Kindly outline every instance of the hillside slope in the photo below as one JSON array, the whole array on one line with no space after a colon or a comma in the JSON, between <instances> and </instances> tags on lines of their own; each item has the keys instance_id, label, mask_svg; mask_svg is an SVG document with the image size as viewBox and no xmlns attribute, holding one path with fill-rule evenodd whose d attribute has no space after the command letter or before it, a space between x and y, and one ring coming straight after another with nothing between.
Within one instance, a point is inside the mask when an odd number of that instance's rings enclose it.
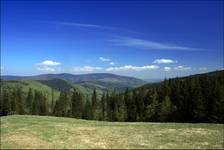
<instances>
[{"instance_id":1,"label":"hillside slope","mask_svg":"<svg viewBox=\"0 0 224 150\"><path fill-rule=\"evenodd\" d=\"M84 85L85 87L92 88L96 88L99 90L105 91L106 90L112 90L117 89L115 90L123 91L127 88L131 88L130 89L138 87L146 83L145 81L135 78L131 77L121 76L113 74L103 73L88 74L76 75L64 73L60 74L46 74L34 76L1 76L1 79L6 80L39 80L43 81L44 80L50 80L59 79L67 81L70 84L75 84Z\"/></svg>"},{"instance_id":2,"label":"hillside slope","mask_svg":"<svg viewBox=\"0 0 224 150\"><path fill-rule=\"evenodd\" d=\"M74 89L73 88L80 92L83 96L87 96L88 94L89 98L90 98L93 92L93 89L97 89L96 90L99 95L102 95L103 89L99 88L95 85L91 86L86 86L81 84L75 83L70 84L70 83L64 80L57 78L53 78L55 79L45 80L35 80L50 87L56 90L64 92L68 92L72 90L70 89ZM107 90L107 89L108 88L104 89Z\"/></svg>"},{"instance_id":3,"label":"hillside slope","mask_svg":"<svg viewBox=\"0 0 224 150\"><path fill-rule=\"evenodd\" d=\"M48 86L37 81L33 80L26 80L18 81L14 80L6 81L2 80L0 84L1 86L2 91L3 89L7 89L11 91L15 88L17 87L21 87L23 92L26 93L27 93L30 88L34 90L40 91L44 93L48 98L50 101L51 99L51 95L52 91L51 87ZM59 90L56 89L52 92L54 92L54 96L55 100L58 98L60 93Z\"/></svg>"},{"instance_id":4,"label":"hillside slope","mask_svg":"<svg viewBox=\"0 0 224 150\"><path fill-rule=\"evenodd\" d=\"M214 71L205 73L197 74L192 75L183 77L178 77L169 79L170 81L174 80L173 81L177 79L182 81L183 82L191 78L202 78L207 77L205 78L212 77L217 77L221 79L224 79L224 70L220 70L218 71ZM133 90L140 90L147 89L153 87L160 87L164 82L163 83L164 79L163 81L151 83L144 84L143 86L140 86Z\"/></svg>"},{"instance_id":5,"label":"hillside slope","mask_svg":"<svg viewBox=\"0 0 224 150\"><path fill-rule=\"evenodd\" d=\"M126 108L130 108L129 112L135 112L139 115L129 115L133 120L137 120L138 116L143 116L146 120L151 121L162 121L189 122L218 122L223 123L224 119L223 115L224 111L224 70L220 71L216 71L188 76L170 79L167 79L162 82L150 84L145 85L132 90L129 93L131 101L135 104L133 109L131 104Z\"/></svg>"},{"instance_id":6,"label":"hillside slope","mask_svg":"<svg viewBox=\"0 0 224 150\"><path fill-rule=\"evenodd\" d=\"M42 148L49 149L85 149L90 148L95 149L99 148L114 149L130 148L135 149L139 148L154 149L162 148L169 149L211 149L215 148L219 149L223 149L223 140L224 133L223 124L207 124L205 123L201 124L179 123L146 123L112 122L89 121L85 120L68 118L42 116L15 115L9 116L1 117L1 149L23 149L27 148L31 149L35 148L42 149Z\"/></svg>"}]
</instances>

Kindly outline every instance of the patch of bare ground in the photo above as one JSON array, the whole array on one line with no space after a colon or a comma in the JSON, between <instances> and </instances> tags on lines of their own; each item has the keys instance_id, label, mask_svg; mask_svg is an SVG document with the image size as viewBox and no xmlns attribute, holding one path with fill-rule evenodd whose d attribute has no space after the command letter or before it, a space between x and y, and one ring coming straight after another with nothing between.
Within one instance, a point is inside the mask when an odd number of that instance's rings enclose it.
<instances>
[{"instance_id":1,"label":"patch of bare ground","mask_svg":"<svg viewBox=\"0 0 224 150\"><path fill-rule=\"evenodd\" d=\"M202 135L215 134L213 133L218 131L212 130L201 128L187 128L185 129L180 131L181 134L184 135L193 135L191 134L196 135L201 135L204 136Z\"/></svg>"},{"instance_id":2,"label":"patch of bare ground","mask_svg":"<svg viewBox=\"0 0 224 150\"><path fill-rule=\"evenodd\" d=\"M17 146L14 148L25 149L46 149L50 147L50 144L47 142L41 139L34 135L29 133L24 133L17 132L13 133L7 134L2 137L2 142L6 141L9 142L13 143Z\"/></svg>"}]
</instances>

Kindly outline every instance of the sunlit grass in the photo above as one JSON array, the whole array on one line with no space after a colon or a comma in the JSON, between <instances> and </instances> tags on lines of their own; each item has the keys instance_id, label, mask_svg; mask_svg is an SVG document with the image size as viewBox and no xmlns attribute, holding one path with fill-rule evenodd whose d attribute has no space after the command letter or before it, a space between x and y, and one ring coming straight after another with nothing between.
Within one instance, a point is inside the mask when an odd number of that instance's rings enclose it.
<instances>
[{"instance_id":1,"label":"sunlit grass","mask_svg":"<svg viewBox=\"0 0 224 150\"><path fill-rule=\"evenodd\" d=\"M223 148L223 130L224 124L207 124L203 123L199 124L181 123L136 123L114 122L110 122L90 121L77 119L57 117L18 115L12 115L14 116L1 117L1 148L44 148L118 148L167 148L172 149L177 148L181 149L186 148L219 148L219 149Z\"/></svg>"}]
</instances>

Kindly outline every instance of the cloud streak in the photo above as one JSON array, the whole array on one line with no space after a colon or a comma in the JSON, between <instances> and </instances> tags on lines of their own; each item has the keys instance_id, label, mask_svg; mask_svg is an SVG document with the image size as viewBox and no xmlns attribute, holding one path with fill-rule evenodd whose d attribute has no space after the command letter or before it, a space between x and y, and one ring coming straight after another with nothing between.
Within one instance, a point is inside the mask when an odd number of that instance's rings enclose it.
<instances>
[{"instance_id":1,"label":"cloud streak","mask_svg":"<svg viewBox=\"0 0 224 150\"><path fill-rule=\"evenodd\" d=\"M168 59L156 59L152 62L158 64L164 64L177 63L177 61L176 60Z\"/></svg>"},{"instance_id":2,"label":"cloud streak","mask_svg":"<svg viewBox=\"0 0 224 150\"><path fill-rule=\"evenodd\" d=\"M73 26L87 28L93 28L102 29L113 30L117 28L105 26L92 24L77 23L73 22L54 22L57 24L69 26Z\"/></svg>"},{"instance_id":3,"label":"cloud streak","mask_svg":"<svg viewBox=\"0 0 224 150\"><path fill-rule=\"evenodd\" d=\"M36 66L37 66L37 70L42 71L49 72L53 72L61 70L60 69L60 67L58 67L62 64L61 63L56 61L50 60L46 60L40 63L37 63Z\"/></svg>"},{"instance_id":4,"label":"cloud streak","mask_svg":"<svg viewBox=\"0 0 224 150\"><path fill-rule=\"evenodd\" d=\"M164 71L168 72L171 71L171 67L164 67Z\"/></svg>"},{"instance_id":5,"label":"cloud streak","mask_svg":"<svg viewBox=\"0 0 224 150\"><path fill-rule=\"evenodd\" d=\"M103 62L107 62L112 60L111 59L102 57L99 57L99 60Z\"/></svg>"},{"instance_id":6,"label":"cloud streak","mask_svg":"<svg viewBox=\"0 0 224 150\"><path fill-rule=\"evenodd\" d=\"M115 65L115 63L113 61L108 64L110 65Z\"/></svg>"},{"instance_id":7,"label":"cloud streak","mask_svg":"<svg viewBox=\"0 0 224 150\"><path fill-rule=\"evenodd\" d=\"M114 30L126 32L131 33L138 34L142 34L142 33L134 31L129 30L127 29L116 27L107 26L101 25L92 24L82 23L72 22L68 22L54 21L53 23L66 26L80 27L83 28L95 29L108 30Z\"/></svg>"},{"instance_id":8,"label":"cloud streak","mask_svg":"<svg viewBox=\"0 0 224 150\"><path fill-rule=\"evenodd\" d=\"M56 61L48 60L46 60L42 62L37 64L38 65L51 66L56 66L61 65L61 63Z\"/></svg>"},{"instance_id":9,"label":"cloud streak","mask_svg":"<svg viewBox=\"0 0 224 150\"><path fill-rule=\"evenodd\" d=\"M82 66L84 67L75 67L73 68L73 72L95 72L100 71L103 69L100 67L86 66Z\"/></svg>"},{"instance_id":10,"label":"cloud streak","mask_svg":"<svg viewBox=\"0 0 224 150\"><path fill-rule=\"evenodd\" d=\"M159 66L155 65L138 66L126 65L125 66L117 67L110 67L105 70L110 72L125 71L141 71L150 70L154 70L159 68Z\"/></svg>"},{"instance_id":11,"label":"cloud streak","mask_svg":"<svg viewBox=\"0 0 224 150\"><path fill-rule=\"evenodd\" d=\"M188 71L192 69L191 67L178 66L173 68L176 70L181 71Z\"/></svg>"},{"instance_id":12,"label":"cloud streak","mask_svg":"<svg viewBox=\"0 0 224 150\"><path fill-rule=\"evenodd\" d=\"M40 66L42 67L37 67L37 70L47 72L55 72L56 70L57 69L52 67L46 66Z\"/></svg>"},{"instance_id":13,"label":"cloud streak","mask_svg":"<svg viewBox=\"0 0 224 150\"><path fill-rule=\"evenodd\" d=\"M200 67L199 70L204 71L208 69L207 67Z\"/></svg>"},{"instance_id":14,"label":"cloud streak","mask_svg":"<svg viewBox=\"0 0 224 150\"><path fill-rule=\"evenodd\" d=\"M150 50L180 50L187 51L191 50L191 51L195 50L199 50L198 48L194 48L182 46L176 45L166 44L158 42L146 40L138 39L139 38L123 37L118 37L109 41L113 42L115 45L120 46L124 46L138 48Z\"/></svg>"},{"instance_id":15,"label":"cloud streak","mask_svg":"<svg viewBox=\"0 0 224 150\"><path fill-rule=\"evenodd\" d=\"M113 61L109 58L99 57L99 60L103 62L109 62L109 65L115 65L115 62Z\"/></svg>"}]
</instances>

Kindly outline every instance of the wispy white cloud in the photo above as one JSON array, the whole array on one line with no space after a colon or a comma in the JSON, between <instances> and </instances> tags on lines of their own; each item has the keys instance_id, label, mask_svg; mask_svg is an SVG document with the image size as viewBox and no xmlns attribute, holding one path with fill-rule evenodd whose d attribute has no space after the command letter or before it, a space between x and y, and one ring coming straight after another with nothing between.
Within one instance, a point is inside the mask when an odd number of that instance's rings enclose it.
<instances>
[{"instance_id":1,"label":"wispy white cloud","mask_svg":"<svg viewBox=\"0 0 224 150\"><path fill-rule=\"evenodd\" d=\"M57 69L52 67L46 66L40 66L42 67L37 67L37 70L41 71L50 72L55 72L56 70Z\"/></svg>"},{"instance_id":2,"label":"wispy white cloud","mask_svg":"<svg viewBox=\"0 0 224 150\"><path fill-rule=\"evenodd\" d=\"M110 65L115 65L115 63L113 61L108 64Z\"/></svg>"},{"instance_id":3,"label":"wispy white cloud","mask_svg":"<svg viewBox=\"0 0 224 150\"><path fill-rule=\"evenodd\" d=\"M82 66L84 67L75 67L73 68L73 72L93 72L100 71L103 69L100 67L86 66Z\"/></svg>"},{"instance_id":4,"label":"wispy white cloud","mask_svg":"<svg viewBox=\"0 0 224 150\"><path fill-rule=\"evenodd\" d=\"M167 71L171 71L171 67L164 67L164 71L169 72Z\"/></svg>"},{"instance_id":5,"label":"wispy white cloud","mask_svg":"<svg viewBox=\"0 0 224 150\"><path fill-rule=\"evenodd\" d=\"M110 72L123 71L139 71L150 70L154 70L159 68L159 66L155 65L149 65L143 66L139 66L125 65L126 66L116 67L110 67L105 70Z\"/></svg>"},{"instance_id":6,"label":"wispy white cloud","mask_svg":"<svg viewBox=\"0 0 224 150\"><path fill-rule=\"evenodd\" d=\"M178 62L176 60L168 59L157 59L153 61L153 63L162 64L176 63Z\"/></svg>"},{"instance_id":7,"label":"wispy white cloud","mask_svg":"<svg viewBox=\"0 0 224 150\"><path fill-rule=\"evenodd\" d=\"M194 48L183 46L167 44L153 41L139 39L135 38L127 37L116 37L115 39L111 40L110 41L119 46L125 46L138 48L152 50L199 50L198 48Z\"/></svg>"},{"instance_id":8,"label":"wispy white cloud","mask_svg":"<svg viewBox=\"0 0 224 150\"><path fill-rule=\"evenodd\" d=\"M111 59L102 57L99 57L99 60L105 62L111 61Z\"/></svg>"},{"instance_id":9,"label":"wispy white cloud","mask_svg":"<svg viewBox=\"0 0 224 150\"><path fill-rule=\"evenodd\" d=\"M173 69L177 70L182 71L187 71L193 69L190 67L178 66Z\"/></svg>"},{"instance_id":10,"label":"wispy white cloud","mask_svg":"<svg viewBox=\"0 0 224 150\"><path fill-rule=\"evenodd\" d=\"M107 26L103 25L100 25L85 23L69 22L55 21L53 22L51 23L53 23L61 25L70 26L85 28L94 29L110 30L114 30L126 32L131 33L138 34L142 34L142 33L134 31L129 30L124 28L116 27Z\"/></svg>"},{"instance_id":11,"label":"wispy white cloud","mask_svg":"<svg viewBox=\"0 0 224 150\"><path fill-rule=\"evenodd\" d=\"M81 23L71 22L53 22L55 23L63 25L72 26L82 27L87 28L93 28L104 29L108 29L113 30L111 29L115 29L117 28L105 26L92 24Z\"/></svg>"},{"instance_id":12,"label":"wispy white cloud","mask_svg":"<svg viewBox=\"0 0 224 150\"><path fill-rule=\"evenodd\" d=\"M56 61L50 60L46 60L44 61L43 61L39 63L36 64L37 68L37 70L42 71L49 72L53 72L61 70L60 69L60 67L58 67L62 64L61 63Z\"/></svg>"},{"instance_id":13,"label":"wispy white cloud","mask_svg":"<svg viewBox=\"0 0 224 150\"><path fill-rule=\"evenodd\" d=\"M208 69L207 67L200 67L199 70L204 71Z\"/></svg>"},{"instance_id":14,"label":"wispy white cloud","mask_svg":"<svg viewBox=\"0 0 224 150\"><path fill-rule=\"evenodd\" d=\"M110 58L100 57L99 56L99 60L103 62L109 62L109 65L115 65L115 61L114 63Z\"/></svg>"},{"instance_id":15,"label":"wispy white cloud","mask_svg":"<svg viewBox=\"0 0 224 150\"><path fill-rule=\"evenodd\" d=\"M48 60L46 60L42 62L37 64L37 65L50 66L56 66L61 65L61 63L56 61Z\"/></svg>"}]
</instances>

